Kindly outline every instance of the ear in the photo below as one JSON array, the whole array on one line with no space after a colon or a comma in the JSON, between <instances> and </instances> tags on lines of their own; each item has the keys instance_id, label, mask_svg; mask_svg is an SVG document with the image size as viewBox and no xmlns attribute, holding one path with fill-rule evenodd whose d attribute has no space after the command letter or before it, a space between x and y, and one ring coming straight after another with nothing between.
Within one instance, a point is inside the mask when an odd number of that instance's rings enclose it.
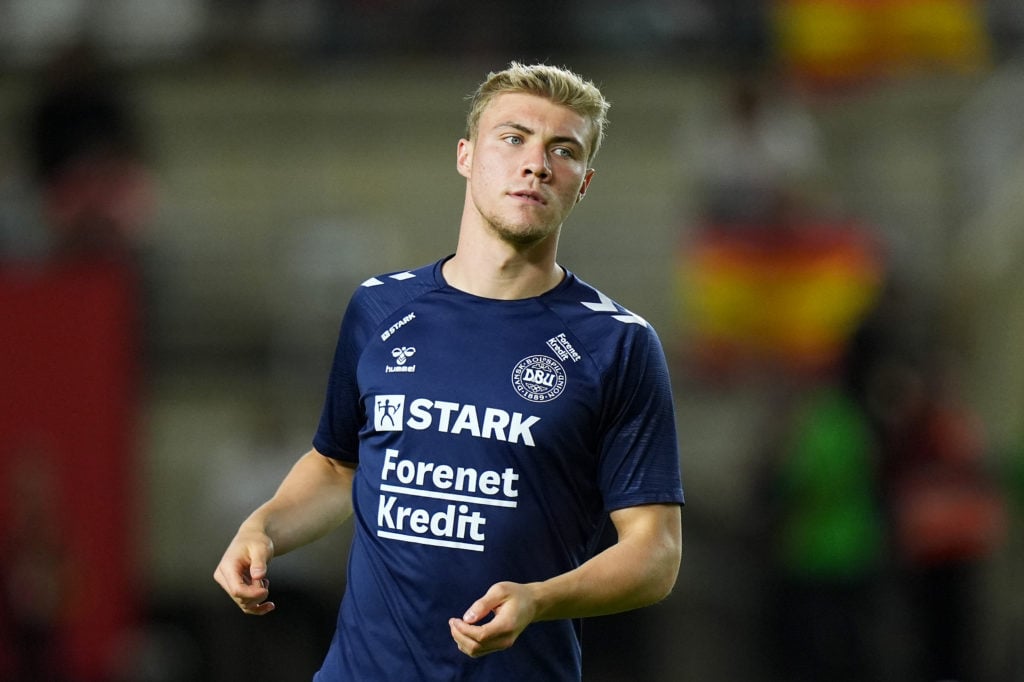
<instances>
[{"instance_id":1,"label":"ear","mask_svg":"<svg viewBox=\"0 0 1024 682\"><path fill-rule=\"evenodd\" d=\"M587 191L594 174L595 170L591 168L587 170L580 188L576 201L577 204L582 200Z\"/></svg>"},{"instance_id":2,"label":"ear","mask_svg":"<svg viewBox=\"0 0 1024 682\"><path fill-rule=\"evenodd\" d=\"M464 177L469 178L471 171L472 164L473 146L472 142L464 138L459 140L457 147L457 158L456 163L457 171Z\"/></svg>"}]
</instances>

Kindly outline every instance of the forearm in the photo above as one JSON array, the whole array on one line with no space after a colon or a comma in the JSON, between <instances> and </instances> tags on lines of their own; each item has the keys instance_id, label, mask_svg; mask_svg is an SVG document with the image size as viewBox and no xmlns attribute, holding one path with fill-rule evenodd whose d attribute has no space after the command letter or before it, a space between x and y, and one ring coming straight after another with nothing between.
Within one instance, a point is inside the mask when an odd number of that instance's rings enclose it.
<instances>
[{"instance_id":1,"label":"forearm","mask_svg":"<svg viewBox=\"0 0 1024 682\"><path fill-rule=\"evenodd\" d=\"M461 651L470 656L477 657L508 648L531 622L605 615L653 604L668 595L675 583L681 556L681 513L678 505L645 505L614 511L611 516L619 537L615 544L575 569L541 582L523 584L509 581L496 583L459 618L451 618L448 623L453 638ZM488 622L485 617L492 612L495 617Z\"/></svg>"},{"instance_id":2,"label":"forearm","mask_svg":"<svg viewBox=\"0 0 1024 682\"><path fill-rule=\"evenodd\" d=\"M677 577L681 559L681 523L679 506L674 505L658 505L656 518L633 525L617 523L620 534L618 541L574 570L528 586L534 594L537 611L534 621L606 615L650 605L663 599L671 592ZM636 511L621 510L618 514L632 514Z\"/></svg>"},{"instance_id":3,"label":"forearm","mask_svg":"<svg viewBox=\"0 0 1024 682\"><path fill-rule=\"evenodd\" d=\"M322 537L345 521L352 512L351 487L355 469L312 450L299 459L285 478L272 498L258 508L242 523L238 533L253 531L263 533L271 540L273 556L279 556Z\"/></svg>"}]
</instances>

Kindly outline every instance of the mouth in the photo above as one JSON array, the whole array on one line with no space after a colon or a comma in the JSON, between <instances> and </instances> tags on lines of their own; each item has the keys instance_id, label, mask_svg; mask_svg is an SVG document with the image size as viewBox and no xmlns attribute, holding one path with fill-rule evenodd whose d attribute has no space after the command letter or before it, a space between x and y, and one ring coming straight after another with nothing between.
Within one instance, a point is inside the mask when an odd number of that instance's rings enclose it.
<instances>
[{"instance_id":1,"label":"mouth","mask_svg":"<svg viewBox=\"0 0 1024 682\"><path fill-rule=\"evenodd\" d=\"M511 192L510 196L517 198L529 203L540 205L546 205L546 201L540 192L529 190L523 190L521 191Z\"/></svg>"}]
</instances>

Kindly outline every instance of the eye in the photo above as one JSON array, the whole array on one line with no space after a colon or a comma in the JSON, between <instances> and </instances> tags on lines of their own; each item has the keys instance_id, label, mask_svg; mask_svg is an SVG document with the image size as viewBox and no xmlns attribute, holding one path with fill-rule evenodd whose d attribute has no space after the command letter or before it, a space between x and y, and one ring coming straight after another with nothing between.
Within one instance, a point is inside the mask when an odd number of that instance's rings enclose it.
<instances>
[{"instance_id":1,"label":"eye","mask_svg":"<svg viewBox=\"0 0 1024 682\"><path fill-rule=\"evenodd\" d=\"M575 150L567 147L558 147L553 150L554 154L562 158L569 159L575 159L576 155Z\"/></svg>"},{"instance_id":2,"label":"eye","mask_svg":"<svg viewBox=\"0 0 1024 682\"><path fill-rule=\"evenodd\" d=\"M523 139L520 135L512 134L511 135L507 135L504 139L508 144L513 145L519 145L523 143Z\"/></svg>"}]
</instances>

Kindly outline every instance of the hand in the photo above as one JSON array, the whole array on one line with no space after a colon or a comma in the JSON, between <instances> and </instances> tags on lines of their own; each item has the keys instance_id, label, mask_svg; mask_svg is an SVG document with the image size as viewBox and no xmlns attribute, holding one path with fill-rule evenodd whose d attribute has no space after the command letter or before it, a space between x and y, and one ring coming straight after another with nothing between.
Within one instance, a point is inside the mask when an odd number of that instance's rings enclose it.
<instances>
[{"instance_id":1,"label":"hand","mask_svg":"<svg viewBox=\"0 0 1024 682\"><path fill-rule=\"evenodd\" d=\"M264 615L275 609L275 604L269 600L269 581L267 577L267 567L273 555L273 544L263 532L240 530L229 546L216 569L213 578L247 615Z\"/></svg>"},{"instance_id":2,"label":"hand","mask_svg":"<svg viewBox=\"0 0 1024 682\"><path fill-rule=\"evenodd\" d=\"M472 604L462 618L449 619L451 634L460 651L471 657L476 658L511 647L520 634L534 619L537 609L532 589L528 585L510 582L501 582L492 586L483 597ZM476 625L493 613L493 619L481 625Z\"/></svg>"}]
</instances>

